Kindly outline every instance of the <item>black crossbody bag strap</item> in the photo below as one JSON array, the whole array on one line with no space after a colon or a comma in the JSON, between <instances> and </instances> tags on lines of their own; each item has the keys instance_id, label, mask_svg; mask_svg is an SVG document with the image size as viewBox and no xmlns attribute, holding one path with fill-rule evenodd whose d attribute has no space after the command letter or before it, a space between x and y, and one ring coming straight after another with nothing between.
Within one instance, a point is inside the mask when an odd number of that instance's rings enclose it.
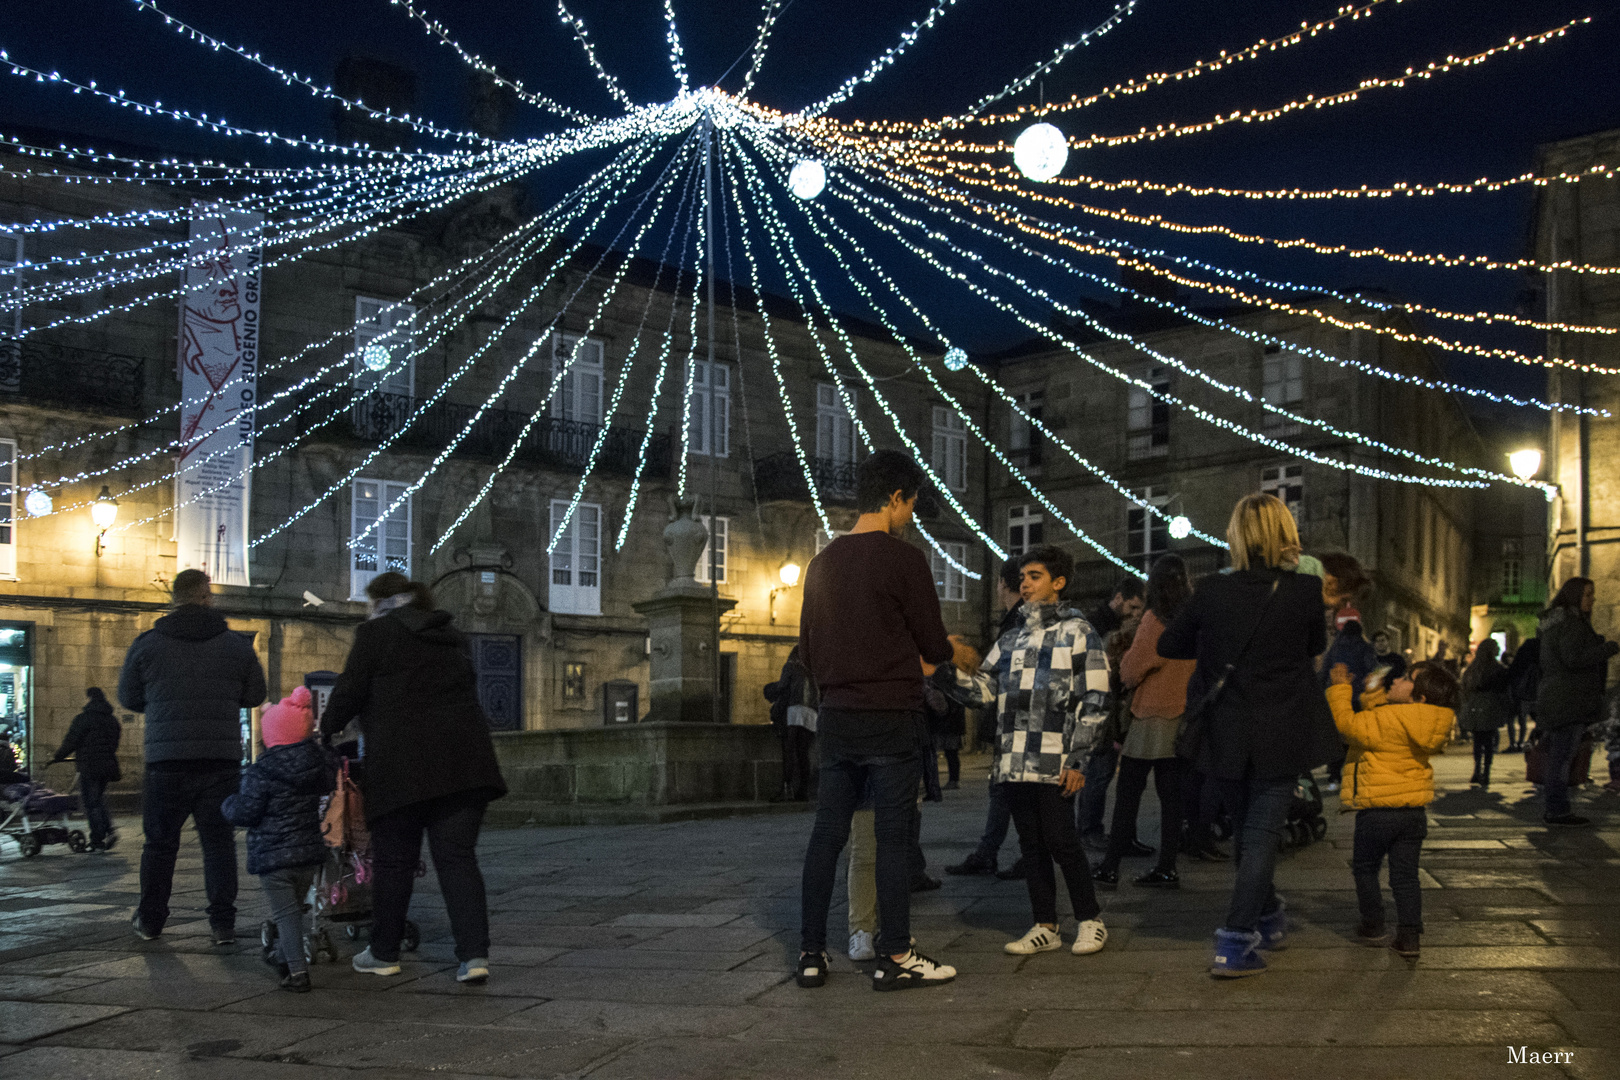
<instances>
[{"instance_id":1,"label":"black crossbody bag strap","mask_svg":"<svg viewBox=\"0 0 1620 1080\"><path fill-rule=\"evenodd\" d=\"M1265 602L1262 606L1256 621L1233 660L1227 664L1221 675L1197 702L1186 709L1184 725L1176 738L1176 756L1189 760L1196 760L1201 752L1209 712L1225 688L1233 673L1248 651L1263 624L1280 586L1281 578L1280 573L1274 580Z\"/></svg>"}]
</instances>

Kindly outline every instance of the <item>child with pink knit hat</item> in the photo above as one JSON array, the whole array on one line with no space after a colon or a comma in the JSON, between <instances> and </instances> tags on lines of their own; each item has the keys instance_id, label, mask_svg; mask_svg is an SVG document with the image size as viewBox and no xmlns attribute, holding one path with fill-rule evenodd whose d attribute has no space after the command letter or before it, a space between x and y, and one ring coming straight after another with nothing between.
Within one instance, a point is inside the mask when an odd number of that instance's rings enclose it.
<instances>
[{"instance_id":1,"label":"child with pink knit hat","mask_svg":"<svg viewBox=\"0 0 1620 1080\"><path fill-rule=\"evenodd\" d=\"M281 974L281 987L293 992L307 992L311 985L303 945L305 931L302 904L327 853L321 830L320 800L335 788L336 768L330 754L315 739L311 692L301 685L262 714L260 726L266 750L243 773L240 791L224 802L222 812L231 823L249 828L247 871L260 876L278 929L278 945L264 949L264 960Z\"/></svg>"}]
</instances>

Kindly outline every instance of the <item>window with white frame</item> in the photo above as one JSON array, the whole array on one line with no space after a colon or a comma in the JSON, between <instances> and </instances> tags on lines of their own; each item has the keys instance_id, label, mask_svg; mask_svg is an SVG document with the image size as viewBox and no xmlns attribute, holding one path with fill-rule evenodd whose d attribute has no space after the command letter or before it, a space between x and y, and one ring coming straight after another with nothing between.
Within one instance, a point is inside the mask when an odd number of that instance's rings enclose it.
<instances>
[{"instance_id":1,"label":"window with white frame","mask_svg":"<svg viewBox=\"0 0 1620 1080\"><path fill-rule=\"evenodd\" d=\"M1299 353L1282 351L1278 346L1270 346L1263 357L1263 400L1270 405L1294 411L1305 400L1304 359ZM1267 409L1264 415L1264 426L1274 434L1290 434L1299 431L1299 424Z\"/></svg>"},{"instance_id":2,"label":"window with white frame","mask_svg":"<svg viewBox=\"0 0 1620 1080\"><path fill-rule=\"evenodd\" d=\"M937 551L930 551L930 561L938 598L945 602L961 602L967 600L966 576ZM959 565L965 565L968 545L961 543L940 543L946 554Z\"/></svg>"},{"instance_id":3,"label":"window with white frame","mask_svg":"<svg viewBox=\"0 0 1620 1080\"><path fill-rule=\"evenodd\" d=\"M1144 571L1148 570L1156 557L1169 549L1168 523L1164 515L1152 513L1142 505L1131 505L1127 512L1127 532L1126 559ZM1139 502L1160 509L1168 504L1170 497L1168 489L1161 486L1151 486L1133 491L1133 495Z\"/></svg>"},{"instance_id":4,"label":"window with white frame","mask_svg":"<svg viewBox=\"0 0 1620 1080\"><path fill-rule=\"evenodd\" d=\"M1011 461L1027 474L1038 475L1042 462L1043 441L1034 423L1042 418L1044 406L1044 390L1036 389L1017 394L1015 398L1019 408L1012 411L1010 420L1008 448Z\"/></svg>"},{"instance_id":5,"label":"window with white frame","mask_svg":"<svg viewBox=\"0 0 1620 1080\"><path fill-rule=\"evenodd\" d=\"M601 549L602 511L600 505L581 502L576 507L567 527L558 539L550 558L549 608L554 613L588 615L599 615L601 611ZM570 505L566 500L552 500L550 506L550 533L554 536Z\"/></svg>"},{"instance_id":6,"label":"window with white frame","mask_svg":"<svg viewBox=\"0 0 1620 1080\"><path fill-rule=\"evenodd\" d=\"M854 405L854 391L846 387L841 395L838 387L830 383L817 383L817 423L816 456L836 464L845 465L855 463L855 439L853 421L845 404L845 395Z\"/></svg>"},{"instance_id":7,"label":"window with white frame","mask_svg":"<svg viewBox=\"0 0 1620 1080\"><path fill-rule=\"evenodd\" d=\"M414 397L414 359L411 355L414 345L416 307L373 297L357 296L355 301L354 362L354 382L357 389L384 393L409 398Z\"/></svg>"},{"instance_id":8,"label":"window with white frame","mask_svg":"<svg viewBox=\"0 0 1620 1080\"><path fill-rule=\"evenodd\" d=\"M933 409L933 435L931 467L951 491L961 492L966 490L966 427L964 418L955 409L936 405Z\"/></svg>"},{"instance_id":9,"label":"window with white frame","mask_svg":"<svg viewBox=\"0 0 1620 1080\"><path fill-rule=\"evenodd\" d=\"M396 509L389 509L406 494L407 484L375 480L357 479L352 484L351 520L351 540L358 539L351 551L351 600L364 600L366 586L382 572L392 571L411 576L412 536L411 520L412 500L406 496Z\"/></svg>"},{"instance_id":10,"label":"window with white frame","mask_svg":"<svg viewBox=\"0 0 1620 1080\"><path fill-rule=\"evenodd\" d=\"M17 538L16 525L18 513L18 502L16 481L17 445L13 440L0 439L0 578L15 578L17 570Z\"/></svg>"},{"instance_id":11,"label":"window with white frame","mask_svg":"<svg viewBox=\"0 0 1620 1080\"><path fill-rule=\"evenodd\" d=\"M699 558L695 570L696 580L706 584L710 583L710 541L715 539L715 559L716 581L724 585L728 580L729 546L729 517L723 516L713 519L706 514L698 518L709 532L710 540L706 540L702 553ZM711 519L714 523L711 527Z\"/></svg>"},{"instance_id":12,"label":"window with white frame","mask_svg":"<svg viewBox=\"0 0 1620 1080\"><path fill-rule=\"evenodd\" d=\"M1170 392L1171 382L1167 368L1153 368L1148 371L1143 380L1150 389L1132 385L1129 392L1127 457L1132 461L1168 455L1171 406L1163 397Z\"/></svg>"},{"instance_id":13,"label":"window with white frame","mask_svg":"<svg viewBox=\"0 0 1620 1080\"><path fill-rule=\"evenodd\" d=\"M1010 557L1020 555L1041 545L1043 541L1044 525L1044 515L1028 504L1009 507L1007 521L1008 553Z\"/></svg>"},{"instance_id":14,"label":"window with white frame","mask_svg":"<svg viewBox=\"0 0 1620 1080\"><path fill-rule=\"evenodd\" d=\"M712 445L716 457L729 457L729 366L723 363L693 360L691 364L692 388L687 418L690 453L708 455ZM711 404L711 387L713 398L713 417L709 416Z\"/></svg>"},{"instance_id":15,"label":"window with white frame","mask_svg":"<svg viewBox=\"0 0 1620 1080\"><path fill-rule=\"evenodd\" d=\"M550 415L558 419L595 426L603 424L604 348L600 340L555 333L552 338L552 376L561 379L551 400Z\"/></svg>"},{"instance_id":16,"label":"window with white frame","mask_svg":"<svg viewBox=\"0 0 1620 1080\"><path fill-rule=\"evenodd\" d=\"M1502 543L1502 553L1501 592L1504 600L1511 598L1517 599L1521 595L1523 588L1523 552L1522 543L1519 538L1505 538Z\"/></svg>"},{"instance_id":17,"label":"window with white frame","mask_svg":"<svg viewBox=\"0 0 1620 1080\"><path fill-rule=\"evenodd\" d=\"M22 272L19 265L23 262L24 241L21 236L0 231L0 298L22 291ZM7 336L15 337L21 334L22 322L21 307L0 316L0 337Z\"/></svg>"},{"instance_id":18,"label":"window with white frame","mask_svg":"<svg viewBox=\"0 0 1620 1080\"><path fill-rule=\"evenodd\" d=\"M1298 523L1303 501L1303 463L1292 463L1262 469L1260 489L1262 493L1274 495L1285 504Z\"/></svg>"}]
</instances>

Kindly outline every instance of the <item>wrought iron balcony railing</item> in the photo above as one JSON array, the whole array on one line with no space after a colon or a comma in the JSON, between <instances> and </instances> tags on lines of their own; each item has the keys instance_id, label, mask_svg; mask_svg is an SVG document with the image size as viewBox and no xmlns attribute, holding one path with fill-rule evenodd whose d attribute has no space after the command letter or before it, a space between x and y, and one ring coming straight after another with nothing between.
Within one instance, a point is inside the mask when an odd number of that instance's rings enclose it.
<instances>
[{"instance_id":1,"label":"wrought iron balcony railing","mask_svg":"<svg viewBox=\"0 0 1620 1080\"><path fill-rule=\"evenodd\" d=\"M354 401L348 389L320 385L315 392L333 391L319 406L300 416L300 431L376 443L397 435L392 444L403 449L441 451L459 438L453 453L467 457L504 458L532 419L529 413L498 407L487 409L475 419L477 406L445 401L434 402L412 423L411 416L422 404L411 396L374 391ZM551 417L535 419L513 460L573 472L583 471L603 426ZM596 471L635 476L645 430L609 426L596 463ZM671 439L667 434L654 434L649 442L644 477L668 477L671 467Z\"/></svg>"},{"instance_id":2,"label":"wrought iron balcony railing","mask_svg":"<svg viewBox=\"0 0 1620 1080\"><path fill-rule=\"evenodd\" d=\"M0 340L0 401L14 399L128 416L142 416L145 359L33 340Z\"/></svg>"},{"instance_id":3,"label":"wrought iron balcony railing","mask_svg":"<svg viewBox=\"0 0 1620 1080\"><path fill-rule=\"evenodd\" d=\"M757 494L761 500L809 501L810 497L804 469L793 451L785 451L754 460L754 476ZM857 464L819 457L808 458L809 471L824 502L840 505L852 505L855 501ZM918 516L931 519L939 515L939 498L931 486L925 486L919 493L916 511Z\"/></svg>"}]
</instances>

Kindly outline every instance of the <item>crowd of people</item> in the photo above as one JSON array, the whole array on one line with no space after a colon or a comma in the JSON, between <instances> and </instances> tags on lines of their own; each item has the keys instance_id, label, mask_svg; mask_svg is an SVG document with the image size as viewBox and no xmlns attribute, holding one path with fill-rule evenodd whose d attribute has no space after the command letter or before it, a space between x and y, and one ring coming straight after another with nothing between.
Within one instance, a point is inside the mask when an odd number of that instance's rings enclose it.
<instances>
[{"instance_id":1,"label":"crowd of people","mask_svg":"<svg viewBox=\"0 0 1620 1080\"><path fill-rule=\"evenodd\" d=\"M1095 954L1108 942L1097 889L1118 889L1123 858L1158 853L1136 887L1178 889L1178 856L1234 864L1230 904L1215 934L1210 973L1218 978L1257 975L1288 938L1287 904L1274 885L1275 864L1290 809L1317 769L1342 810L1357 813L1350 872L1360 908L1356 938L1416 958L1423 930L1418 868L1435 781L1430 760L1461 730L1475 745L1474 785L1487 788L1501 728L1509 728L1509 748L1531 754L1547 826L1578 827L1591 823L1572 811L1569 793L1604 712L1607 662L1620 648L1592 630L1593 582L1567 580L1542 617L1539 633L1504 664L1496 641L1482 642L1463 671L1445 655L1410 663L1381 631L1368 641L1354 599L1369 583L1356 561L1343 553L1306 554L1288 507L1270 494L1249 495L1235 506L1228 528L1229 568L1193 583L1180 556L1161 555L1143 582L1127 577L1105 604L1085 614L1064 599L1074 564L1060 547L1039 547L1004 565L998 585L1006 614L985 655L946 632L926 559L903 539L923 476L910 458L879 452L859 467L856 527L827 546L807 570L800 642L780 682L766 690L773 701L819 699L814 726L820 782L803 872L798 986L825 985L827 922L839 853L849 844L850 958L876 961L871 980L876 991L944 985L957 971L919 951L909 929L909 893L933 886L920 866L920 791L937 786L937 751L951 744L939 699L984 711L992 758L985 830L974 852L946 872L1025 879L1033 924L1004 949L1021 956L1064 947L1055 879L1063 874L1076 927L1068 941L1074 955ZM1138 839L1136 821L1150 776L1162 811L1157 850ZM1611 790L1620 790L1620 708L1608 713ZM997 861L1010 823L1021 853L1006 870ZM1387 921L1378 875L1386 862L1396 921ZM1109 784L1116 785L1112 821L1103 826ZM1231 853L1216 839L1218 822L1230 829ZM808 756L810 740L799 740L790 752Z\"/></svg>"}]
</instances>

